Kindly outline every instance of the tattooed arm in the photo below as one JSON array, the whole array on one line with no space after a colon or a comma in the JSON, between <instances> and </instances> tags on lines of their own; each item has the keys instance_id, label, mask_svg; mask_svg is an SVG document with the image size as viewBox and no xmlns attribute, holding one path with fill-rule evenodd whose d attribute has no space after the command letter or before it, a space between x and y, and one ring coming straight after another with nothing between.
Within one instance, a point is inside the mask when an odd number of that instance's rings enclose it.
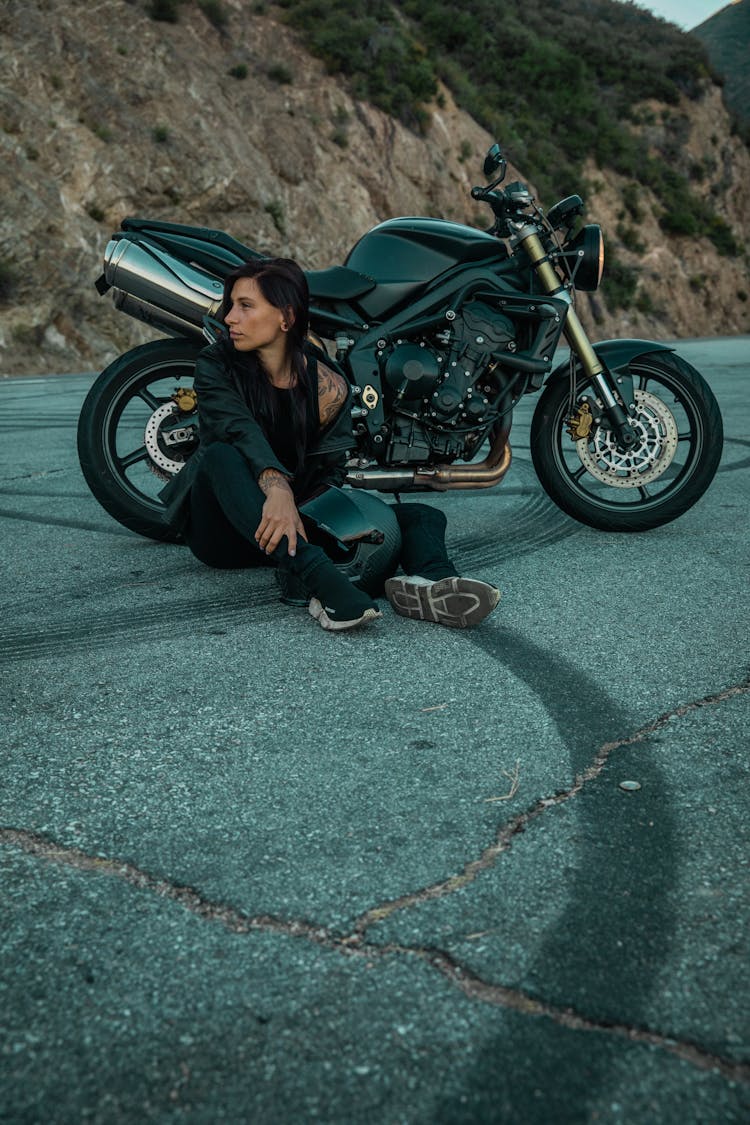
<instances>
[{"instance_id":1,"label":"tattooed arm","mask_svg":"<svg viewBox=\"0 0 750 1125\"><path fill-rule=\"evenodd\" d=\"M258 477L258 484L265 496L268 497L273 488L280 488L292 494L292 490L287 477L277 469L268 467L262 470Z\"/></svg>"},{"instance_id":2,"label":"tattooed arm","mask_svg":"<svg viewBox=\"0 0 750 1125\"><path fill-rule=\"evenodd\" d=\"M318 400L321 428L326 429L339 413L347 399L348 391L348 385L343 377L320 362L318 368Z\"/></svg>"},{"instance_id":3,"label":"tattooed arm","mask_svg":"<svg viewBox=\"0 0 750 1125\"><path fill-rule=\"evenodd\" d=\"M298 536L307 539L290 484L286 476L273 467L263 469L258 478L258 484L266 499L263 506L261 522L255 532L255 537L260 549L271 555L285 535L287 539L289 555L295 556Z\"/></svg>"}]
</instances>

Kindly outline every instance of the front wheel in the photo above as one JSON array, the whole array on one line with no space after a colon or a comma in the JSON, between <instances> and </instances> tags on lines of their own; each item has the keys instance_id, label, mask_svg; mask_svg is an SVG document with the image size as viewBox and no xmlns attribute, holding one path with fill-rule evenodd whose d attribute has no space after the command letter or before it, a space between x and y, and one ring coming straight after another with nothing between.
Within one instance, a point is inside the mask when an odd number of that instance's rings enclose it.
<instances>
[{"instance_id":1,"label":"front wheel","mask_svg":"<svg viewBox=\"0 0 750 1125\"><path fill-rule=\"evenodd\" d=\"M621 447L602 410L595 386L587 379L578 379L572 411L569 385L563 378L548 385L535 409L531 430L531 454L538 477L551 499L564 511L581 522L601 530L630 532L647 530L670 522L692 507L708 488L718 468L723 446L722 419L716 399L702 376L679 356L661 352L639 356L630 363L635 403L630 419L638 440L629 450Z\"/></svg>"},{"instance_id":2,"label":"front wheel","mask_svg":"<svg viewBox=\"0 0 750 1125\"><path fill-rule=\"evenodd\" d=\"M104 370L95 381L83 403L78 426L78 454L83 474L94 496L114 519L137 533L158 540L175 541L178 537L167 523L158 493L179 470L198 445L196 400L192 388L195 361L203 343L172 339L156 341L130 350Z\"/></svg>"}]
</instances>

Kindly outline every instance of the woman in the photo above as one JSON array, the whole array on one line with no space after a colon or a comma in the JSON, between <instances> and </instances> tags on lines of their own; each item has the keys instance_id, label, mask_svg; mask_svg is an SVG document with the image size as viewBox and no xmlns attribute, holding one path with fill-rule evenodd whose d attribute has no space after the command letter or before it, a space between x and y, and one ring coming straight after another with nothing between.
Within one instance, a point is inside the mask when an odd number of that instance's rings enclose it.
<instances>
[{"instance_id":1,"label":"woman","mask_svg":"<svg viewBox=\"0 0 750 1125\"><path fill-rule=\"evenodd\" d=\"M294 260L252 259L226 278L221 316L229 335L201 351L195 369L201 444L182 472L161 493L174 522L181 525L192 554L209 566L227 568L273 565L307 592L310 614L327 630L347 630L382 616L372 598L352 584L320 547L309 542L298 506L330 487L344 484L347 454L352 445L350 388L345 378L317 358L316 349L306 346L309 297L305 276ZM386 595L397 613L459 627L481 620L496 606L500 594L493 586L458 577L444 549L445 516L428 506L408 504L394 507L402 534L401 566L418 577L390 578L386 584Z\"/></svg>"}]
</instances>

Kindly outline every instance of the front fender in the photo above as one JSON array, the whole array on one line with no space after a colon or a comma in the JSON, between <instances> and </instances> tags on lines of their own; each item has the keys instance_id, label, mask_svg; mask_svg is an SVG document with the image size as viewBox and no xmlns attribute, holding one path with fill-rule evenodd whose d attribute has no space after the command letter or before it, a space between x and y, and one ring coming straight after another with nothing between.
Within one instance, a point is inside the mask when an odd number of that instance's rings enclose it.
<instances>
[{"instance_id":1,"label":"front fender","mask_svg":"<svg viewBox=\"0 0 750 1125\"><path fill-rule=\"evenodd\" d=\"M607 370L614 373L626 371L632 360L643 355L659 351L675 351L674 347L654 341L639 339L617 339L601 341L592 345L595 352L602 362ZM561 376L567 377L569 372L568 359L553 369L548 378L547 382Z\"/></svg>"},{"instance_id":2,"label":"front fender","mask_svg":"<svg viewBox=\"0 0 750 1125\"><path fill-rule=\"evenodd\" d=\"M629 366L633 360L647 354L662 351L671 352L675 350L672 346L653 341L638 339L617 339L601 341L592 345L596 354L603 364L605 369L613 378L613 390L617 390L628 407L633 401L633 386ZM569 361L567 360L553 369L547 380L547 384L557 378L569 378Z\"/></svg>"}]
</instances>

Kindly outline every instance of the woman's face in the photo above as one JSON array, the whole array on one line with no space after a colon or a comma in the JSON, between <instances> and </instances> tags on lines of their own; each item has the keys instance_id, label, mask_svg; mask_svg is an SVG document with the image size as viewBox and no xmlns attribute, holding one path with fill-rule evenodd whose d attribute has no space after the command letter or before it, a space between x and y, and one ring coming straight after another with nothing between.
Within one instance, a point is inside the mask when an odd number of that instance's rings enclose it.
<instances>
[{"instance_id":1,"label":"woman's face","mask_svg":"<svg viewBox=\"0 0 750 1125\"><path fill-rule=\"evenodd\" d=\"M278 343L285 335L286 317L282 310L268 302L254 278L240 278L234 285L231 292L231 306L224 319L229 329L230 337L236 349L240 351L249 351L271 346Z\"/></svg>"}]
</instances>

